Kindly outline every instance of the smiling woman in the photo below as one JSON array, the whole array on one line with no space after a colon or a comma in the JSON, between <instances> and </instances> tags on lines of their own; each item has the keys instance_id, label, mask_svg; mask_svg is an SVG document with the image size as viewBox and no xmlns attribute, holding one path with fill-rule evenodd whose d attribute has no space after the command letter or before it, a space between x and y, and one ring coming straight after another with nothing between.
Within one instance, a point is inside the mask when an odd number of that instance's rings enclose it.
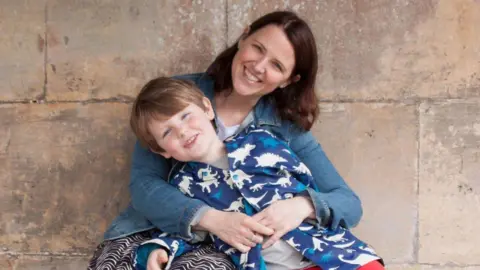
<instances>
[{"instance_id":1,"label":"smiling woman","mask_svg":"<svg viewBox=\"0 0 480 270\"><path fill-rule=\"evenodd\" d=\"M246 252L261 242L262 247L274 252L264 256L269 269L303 269L299 262L303 256L298 256L289 261L275 259L280 253L282 258L290 258L285 253L296 255L300 254L279 239L305 221L333 230L340 227L346 229L359 223L362 212L360 200L341 177L326 156L320 145L309 131L318 116L318 101L314 89L318 66L315 41L308 24L292 12L280 11L270 13L258 19L247 28L237 42L218 56L205 73L185 75L176 78L192 81L210 101L197 106L204 111L193 111L184 105L185 113L178 115L180 121L198 126L192 113L210 113L210 109L204 110L211 103L216 115L217 134L222 141L229 137L240 133L252 124L280 138L311 172L313 184L318 189L308 188L298 196L283 196L260 211L251 213L222 211L212 208L203 201L187 197L167 182L180 172L179 160L168 159L137 143L133 155L130 187L132 203L113 223L105 235L106 240L97 250L89 269L134 269L133 260L135 249L144 239L165 232L192 242L198 241L207 232L217 237L238 251ZM181 256L171 264L169 269L192 269L202 264L202 269L235 269L235 265L222 254L207 248L199 248L206 251L201 257ZM166 255L154 245L141 250L149 257L147 269L158 270ZM159 144L164 143L163 147L169 147L167 142L171 132L183 135L182 127L175 121L169 126L154 127L156 135L160 137ZM195 141L195 134L183 134L189 136Z\"/></svg>"}]
</instances>

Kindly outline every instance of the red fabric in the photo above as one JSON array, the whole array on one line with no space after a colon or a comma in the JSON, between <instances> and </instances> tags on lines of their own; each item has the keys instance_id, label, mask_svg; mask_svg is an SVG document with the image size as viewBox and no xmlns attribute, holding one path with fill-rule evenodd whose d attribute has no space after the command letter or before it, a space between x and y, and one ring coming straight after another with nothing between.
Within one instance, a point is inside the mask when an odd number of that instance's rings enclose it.
<instances>
[{"instance_id":1,"label":"red fabric","mask_svg":"<svg viewBox=\"0 0 480 270\"><path fill-rule=\"evenodd\" d=\"M357 269L359 270L385 270L384 266L379 262L377 261L373 261L365 265ZM313 267L305 269L303 270L322 270L320 267L316 266L314 267Z\"/></svg>"}]
</instances>

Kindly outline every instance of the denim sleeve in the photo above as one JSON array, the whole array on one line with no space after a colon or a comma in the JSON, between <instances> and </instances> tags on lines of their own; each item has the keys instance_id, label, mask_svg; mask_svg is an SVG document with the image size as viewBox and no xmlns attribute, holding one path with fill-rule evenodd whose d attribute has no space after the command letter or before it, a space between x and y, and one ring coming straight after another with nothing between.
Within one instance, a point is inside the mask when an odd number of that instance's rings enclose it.
<instances>
[{"instance_id":1,"label":"denim sleeve","mask_svg":"<svg viewBox=\"0 0 480 270\"><path fill-rule=\"evenodd\" d=\"M177 189L169 184L165 180L167 179L170 168L169 162L164 158L143 147L137 142L133 153L132 162L130 188L132 204L134 208L148 219L156 227L163 231L172 234L178 235L188 240L195 238L191 230L191 224L195 217L198 219L199 211L208 207L205 203L199 200L187 197Z\"/></svg>"},{"instance_id":2,"label":"denim sleeve","mask_svg":"<svg viewBox=\"0 0 480 270\"><path fill-rule=\"evenodd\" d=\"M346 183L337 171L326 155L322 148L311 132L301 132L297 131L292 133L292 138L290 142L291 149L297 154L300 159L310 170L312 174L318 190L308 189L308 192L313 202L319 224L328 225L332 228L336 228L340 225L345 228L349 228L357 225L361 218L362 214L362 206L359 198Z\"/></svg>"}]
</instances>

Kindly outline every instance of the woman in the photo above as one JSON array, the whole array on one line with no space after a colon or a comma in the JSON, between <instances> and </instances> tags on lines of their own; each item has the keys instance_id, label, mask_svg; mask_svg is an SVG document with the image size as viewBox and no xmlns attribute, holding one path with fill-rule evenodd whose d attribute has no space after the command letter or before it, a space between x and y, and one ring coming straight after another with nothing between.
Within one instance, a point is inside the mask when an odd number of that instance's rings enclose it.
<instances>
[{"instance_id":1,"label":"woman","mask_svg":"<svg viewBox=\"0 0 480 270\"><path fill-rule=\"evenodd\" d=\"M324 226L349 228L359 223L362 213L360 200L347 185L335 169L313 136L309 131L318 116L318 102L314 89L318 63L315 41L312 32L306 23L291 12L273 12L258 19L247 28L236 44L222 52L210 66L205 74L186 75L179 78L192 80L214 104L217 117L216 124L221 138L225 138L237 132L251 122L269 129L287 141L290 147L309 168L320 191L309 190L304 196L276 202L263 211L252 217L240 213L224 212L210 208L205 203L185 196L166 182L178 171L179 164L172 160L167 160L143 148L137 143L134 151L130 187L132 203L113 223L105 235L106 241L99 246L91 262L91 269L99 269L108 263L115 270L131 262L132 250L142 241L150 236L150 229L157 228L165 232L178 235L190 241L195 241L201 238L202 231L208 231L239 250L246 251L256 244L263 241L263 236L270 236L262 247L269 247L287 232L296 227L304 220L311 219ZM211 264L211 269L229 269L233 267L223 254L215 253L209 246L204 249L189 255L173 264L171 269L194 268L196 263L200 265ZM149 263L155 268L156 259L154 251L150 256ZM301 207L309 210L307 215L294 210Z\"/></svg>"}]
</instances>

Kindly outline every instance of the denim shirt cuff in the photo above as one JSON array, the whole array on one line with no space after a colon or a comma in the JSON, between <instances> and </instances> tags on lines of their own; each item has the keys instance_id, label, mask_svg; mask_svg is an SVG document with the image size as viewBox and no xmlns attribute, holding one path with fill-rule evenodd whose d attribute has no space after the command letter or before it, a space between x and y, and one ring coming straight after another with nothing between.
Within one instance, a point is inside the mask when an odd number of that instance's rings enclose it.
<instances>
[{"instance_id":1,"label":"denim shirt cuff","mask_svg":"<svg viewBox=\"0 0 480 270\"><path fill-rule=\"evenodd\" d=\"M202 231L198 231L192 230L192 226L197 225L202 217L206 212L206 211L211 209L211 207L203 203L191 208L187 208L185 214L186 222L181 224L181 232L185 240L197 242L205 238L205 233Z\"/></svg>"},{"instance_id":2,"label":"denim shirt cuff","mask_svg":"<svg viewBox=\"0 0 480 270\"><path fill-rule=\"evenodd\" d=\"M320 198L322 197L320 193L311 188L307 188L308 195L312 202L315 210L315 213L317 224L322 227L327 227L330 222L331 216L331 212L329 207L327 203L324 199Z\"/></svg>"}]
</instances>

